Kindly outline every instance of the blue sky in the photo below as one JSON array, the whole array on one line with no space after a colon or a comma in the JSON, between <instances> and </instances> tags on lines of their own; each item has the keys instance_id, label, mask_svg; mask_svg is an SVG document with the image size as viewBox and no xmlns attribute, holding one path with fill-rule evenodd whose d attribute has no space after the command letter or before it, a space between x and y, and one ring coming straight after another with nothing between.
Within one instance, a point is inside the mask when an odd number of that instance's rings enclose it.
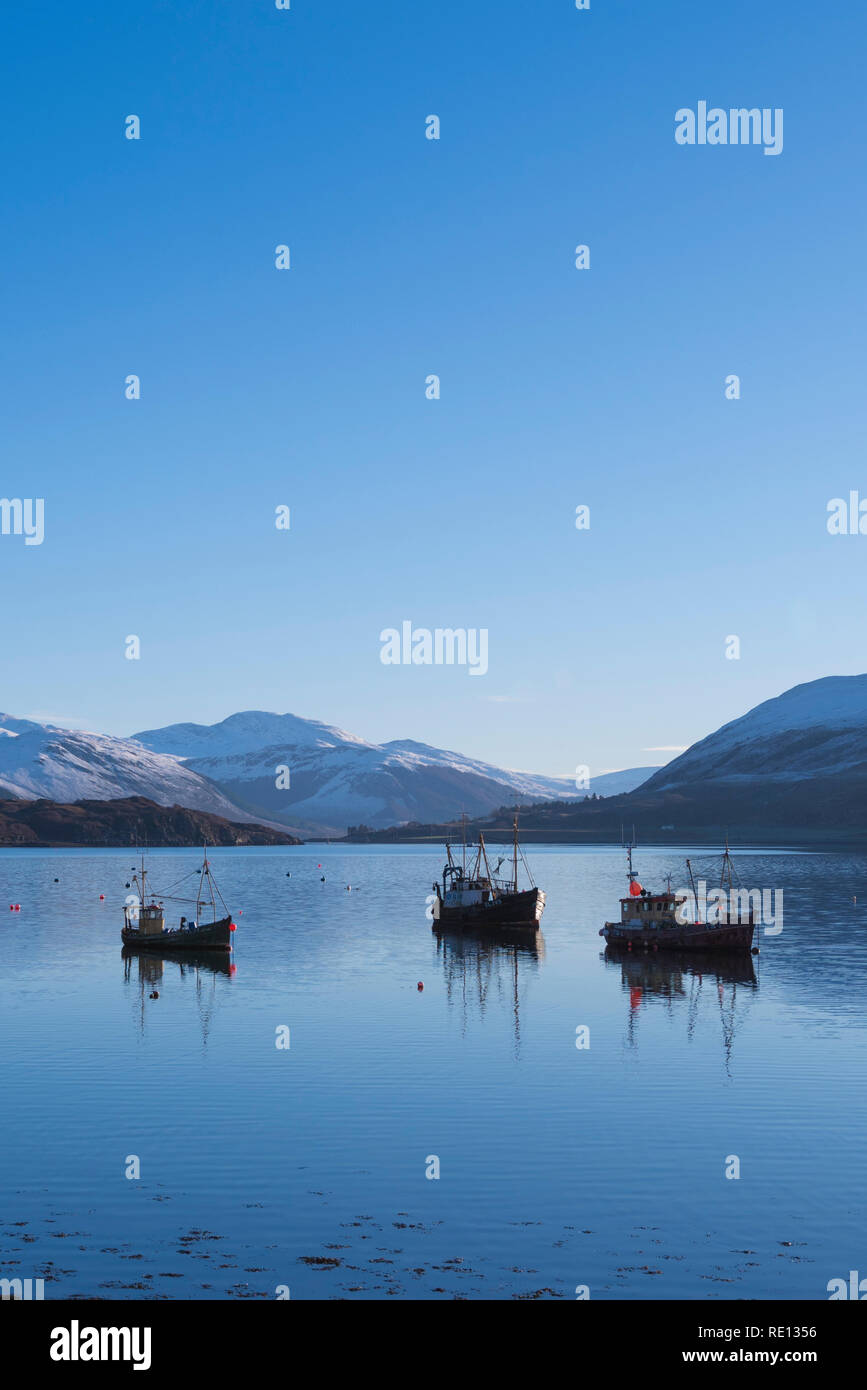
<instances>
[{"instance_id":1,"label":"blue sky","mask_svg":"<svg viewBox=\"0 0 867 1390\"><path fill-rule=\"evenodd\" d=\"M0 535L4 710L123 733L186 719L209 722L250 706L322 718L374 740L412 737L511 766L559 774L651 763L799 681L864 670L865 537L828 536L826 502L867 484L864 456L864 16L846 3L648 4L440 0L436 4L295 0L287 13L267 1L73 6L50 1L6 18L0 132L4 173L3 496L45 498L45 543ZM784 152L774 159L755 147L680 147L673 141L676 109L709 105L784 108ZM488 628L490 671L381 665L379 633L408 619L420 627ZM590 271L573 268L577 243L591 246ZM141 376L142 400L124 399L127 374ZM292 270L275 270L274 248L291 246ZM741 400L724 399L727 374L741 376ZM575 531L576 505L591 506L591 529ZM126 635L141 637L141 660L124 659ZM291 531L274 528L277 505L291 506ZM428 373L441 376L441 400L424 398ZM727 635L741 637L741 660L724 659ZM440 115L441 140L424 139L428 114ZM124 119L140 116L141 140L124 139Z\"/></svg>"}]
</instances>

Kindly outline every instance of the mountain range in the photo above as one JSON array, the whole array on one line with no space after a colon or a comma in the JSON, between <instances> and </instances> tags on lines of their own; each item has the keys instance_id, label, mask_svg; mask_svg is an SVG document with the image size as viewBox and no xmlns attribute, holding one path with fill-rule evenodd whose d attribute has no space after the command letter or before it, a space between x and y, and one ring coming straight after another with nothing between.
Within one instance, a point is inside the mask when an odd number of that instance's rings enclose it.
<instances>
[{"instance_id":1,"label":"mountain range","mask_svg":"<svg viewBox=\"0 0 867 1390\"><path fill-rule=\"evenodd\" d=\"M505 803L574 799L575 781L508 770L408 739L378 745L321 722L292 715L245 710L213 725L177 724L120 738L0 715L0 793L27 799L40 798L64 803L144 797L164 806L175 805L205 811L235 822L261 822L304 836L342 836L350 823L379 828L411 820L446 820L463 810L475 817ZM642 782L657 769L648 767L601 775L591 781L592 792L610 796Z\"/></svg>"},{"instance_id":2,"label":"mountain range","mask_svg":"<svg viewBox=\"0 0 867 1390\"><path fill-rule=\"evenodd\" d=\"M529 808L521 817L522 835L526 840L600 843L615 841L635 828L639 841L722 844L727 836L742 843L815 845L863 842L867 836L867 675L829 677L799 685L761 704L695 744L628 793L590 802L551 802ZM493 840L509 834L509 816L502 813L480 818L475 826ZM442 826L425 825L414 828L414 839L440 839Z\"/></svg>"},{"instance_id":3,"label":"mountain range","mask_svg":"<svg viewBox=\"0 0 867 1390\"><path fill-rule=\"evenodd\" d=\"M830 841L837 833L858 837L867 823L867 675L828 677L797 686L717 729L662 768L636 768L591 779L592 801L569 779L512 771L410 739L374 744L336 727L290 714L244 711L213 725L182 723L118 738L0 715L0 795L66 803L144 797L163 806L178 805L238 823L256 822L303 837L341 837L349 826L374 832L407 825L442 826L463 812L491 826L493 812L518 802L530 810L521 820L528 831L581 840L619 838L620 826L640 826L642 835L663 841L697 835L718 839L729 833L752 838L790 840L795 830L808 842Z\"/></svg>"}]
</instances>

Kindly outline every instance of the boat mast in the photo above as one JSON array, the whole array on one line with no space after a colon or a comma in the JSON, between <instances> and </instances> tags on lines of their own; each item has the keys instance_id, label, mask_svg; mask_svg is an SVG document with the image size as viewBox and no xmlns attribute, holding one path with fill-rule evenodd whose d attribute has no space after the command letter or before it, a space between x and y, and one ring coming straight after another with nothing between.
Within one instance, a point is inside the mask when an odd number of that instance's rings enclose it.
<instances>
[{"instance_id":1,"label":"boat mast","mask_svg":"<svg viewBox=\"0 0 867 1390\"><path fill-rule=\"evenodd\" d=\"M197 895L196 906L196 920L198 923L200 916L200 908L203 895L202 890L202 884L207 880L212 910L212 919L216 922L216 908L213 885L210 873L210 868L207 856L206 847L203 845L203 867L201 873Z\"/></svg>"},{"instance_id":2,"label":"boat mast","mask_svg":"<svg viewBox=\"0 0 867 1390\"><path fill-rule=\"evenodd\" d=\"M690 881L694 903L696 904L696 911L698 911L698 895L690 859L686 858L686 864Z\"/></svg>"},{"instance_id":3,"label":"boat mast","mask_svg":"<svg viewBox=\"0 0 867 1390\"><path fill-rule=\"evenodd\" d=\"M627 846L627 870L628 884L630 888L632 884L638 877L637 871L633 870L632 853L634 846L635 833L633 826L632 839Z\"/></svg>"},{"instance_id":4,"label":"boat mast","mask_svg":"<svg viewBox=\"0 0 867 1390\"><path fill-rule=\"evenodd\" d=\"M480 856L484 862L487 879L490 889L492 899L496 899L496 890L490 868L482 832L481 831L479 836Z\"/></svg>"},{"instance_id":5,"label":"boat mast","mask_svg":"<svg viewBox=\"0 0 867 1390\"><path fill-rule=\"evenodd\" d=\"M211 867L207 861L207 849L203 846L200 851L203 859L199 881L199 890L196 895L196 922L199 922L201 911L201 900L204 896L201 886L206 880L211 897L211 912L214 922L217 922L217 904L214 900L214 885L211 879Z\"/></svg>"},{"instance_id":6,"label":"boat mast","mask_svg":"<svg viewBox=\"0 0 867 1390\"><path fill-rule=\"evenodd\" d=\"M516 808L513 824L513 890L516 894L518 890L518 816Z\"/></svg>"},{"instance_id":7,"label":"boat mast","mask_svg":"<svg viewBox=\"0 0 867 1390\"><path fill-rule=\"evenodd\" d=\"M726 873L728 877L728 888L730 892L732 888L732 867L727 834L726 835L720 882L720 888L725 887Z\"/></svg>"}]
</instances>

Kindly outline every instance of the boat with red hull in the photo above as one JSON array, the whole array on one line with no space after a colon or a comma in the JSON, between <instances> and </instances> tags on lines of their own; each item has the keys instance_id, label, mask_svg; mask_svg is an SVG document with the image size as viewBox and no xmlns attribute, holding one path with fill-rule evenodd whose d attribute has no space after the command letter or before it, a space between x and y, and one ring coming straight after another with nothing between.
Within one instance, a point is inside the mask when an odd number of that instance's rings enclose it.
<instances>
[{"instance_id":1,"label":"boat with red hull","mask_svg":"<svg viewBox=\"0 0 867 1390\"><path fill-rule=\"evenodd\" d=\"M728 903L736 902L734 921L730 909L726 914L726 920L712 922L689 919L690 906L698 901L690 861L686 861L693 890L690 895L672 893L670 875L665 893L651 893L642 886L632 865L632 844L627 849L628 895L620 900L621 912L620 922L606 922L598 934L605 939L607 949L737 953L748 953L752 950L755 926L751 902L746 911L741 912L740 895L733 890L731 858L726 844L719 887L725 890Z\"/></svg>"}]
</instances>

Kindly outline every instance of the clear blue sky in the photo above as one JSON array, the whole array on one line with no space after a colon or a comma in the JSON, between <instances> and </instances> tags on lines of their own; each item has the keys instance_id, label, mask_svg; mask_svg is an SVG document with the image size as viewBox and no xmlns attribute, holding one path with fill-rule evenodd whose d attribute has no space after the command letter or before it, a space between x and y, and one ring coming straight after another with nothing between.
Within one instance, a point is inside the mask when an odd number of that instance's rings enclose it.
<instances>
[{"instance_id":1,"label":"clear blue sky","mask_svg":"<svg viewBox=\"0 0 867 1390\"><path fill-rule=\"evenodd\" d=\"M625 3L597 0L583 13L568 0L295 0L287 13L267 1L71 5L50 0L5 16L2 88L3 496L45 498L45 543L0 536L2 709L118 733L257 707L322 718L374 740L413 737L515 767L562 774L667 760L648 749L686 745L763 699L805 679L864 670L866 538L827 535L826 501L867 485L864 439L865 15L851 3ZM673 113L704 98L712 105L784 108L784 152L676 145ZM381 665L379 631L403 622L489 629L490 671ZM574 270L575 244L591 245L591 270ZM591 505L591 530L574 530L576 504ZM291 271L273 268L277 244L291 245ZM141 376L142 400L123 398L127 374ZM742 399L724 399L726 374L741 376ZM291 506L291 532L275 530L274 508ZM141 661L123 658L127 634L141 637ZM441 375L442 399L425 400L427 374ZM741 660L724 659L726 635L741 636ZM141 117L141 141L124 139L124 118ZM442 118L440 142L424 139L429 113Z\"/></svg>"}]
</instances>

